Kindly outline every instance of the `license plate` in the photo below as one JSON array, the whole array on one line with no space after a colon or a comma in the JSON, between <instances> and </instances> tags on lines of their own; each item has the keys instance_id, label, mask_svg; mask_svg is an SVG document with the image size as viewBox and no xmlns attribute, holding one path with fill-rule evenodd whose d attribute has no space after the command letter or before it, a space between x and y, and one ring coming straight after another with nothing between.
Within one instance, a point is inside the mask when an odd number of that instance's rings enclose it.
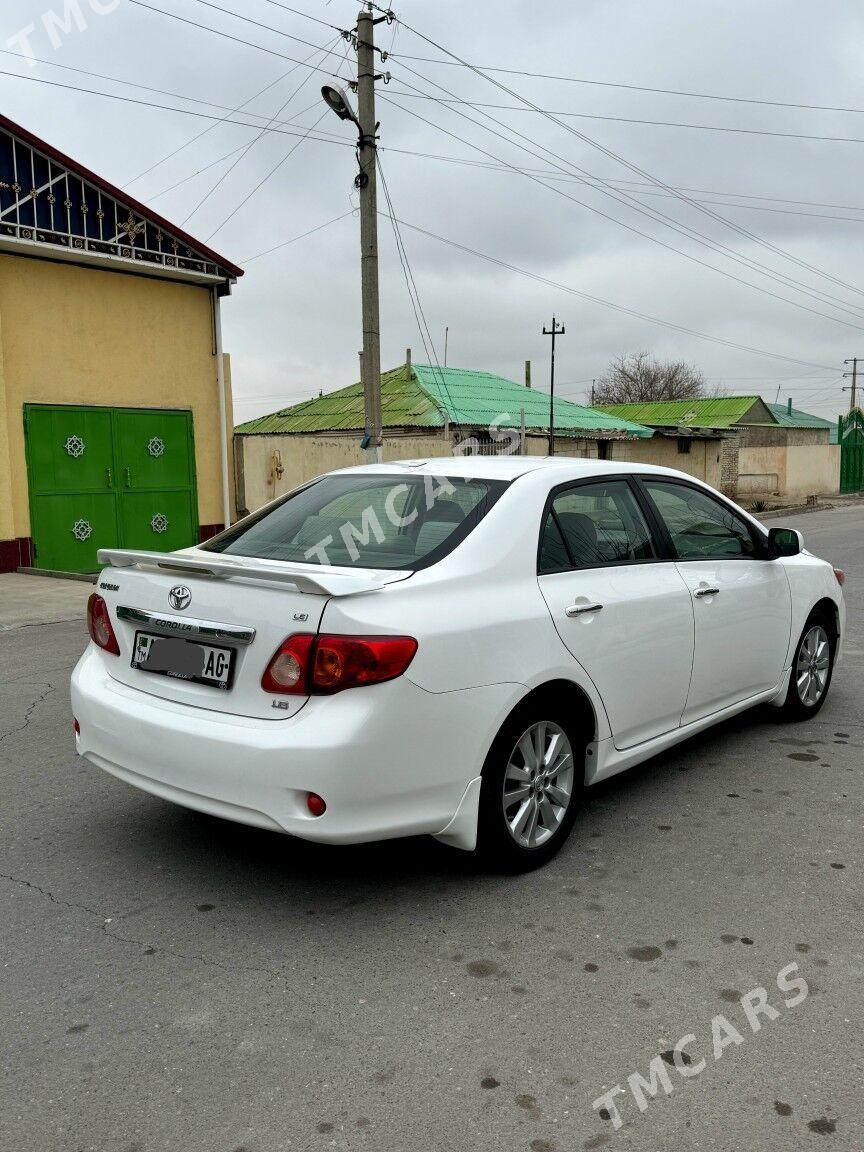
<instances>
[{"instance_id":1,"label":"license plate","mask_svg":"<svg viewBox=\"0 0 864 1152\"><path fill-rule=\"evenodd\" d=\"M175 637L168 637L136 631L132 662L132 667L149 672L208 685L227 691L231 686L235 653L233 649Z\"/></svg>"}]
</instances>

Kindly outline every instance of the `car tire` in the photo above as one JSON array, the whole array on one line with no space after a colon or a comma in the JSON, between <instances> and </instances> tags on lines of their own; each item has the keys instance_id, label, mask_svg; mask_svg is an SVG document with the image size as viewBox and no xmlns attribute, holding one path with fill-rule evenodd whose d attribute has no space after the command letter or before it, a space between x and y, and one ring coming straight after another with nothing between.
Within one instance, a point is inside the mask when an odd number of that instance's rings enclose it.
<instances>
[{"instance_id":1,"label":"car tire","mask_svg":"<svg viewBox=\"0 0 864 1152\"><path fill-rule=\"evenodd\" d=\"M483 867L512 873L529 871L551 860L568 837L581 804L584 787L584 761L587 738L568 718L566 705L551 696L519 708L505 723L492 745L483 768L479 809L476 859Z\"/></svg>"},{"instance_id":2,"label":"car tire","mask_svg":"<svg viewBox=\"0 0 864 1152\"><path fill-rule=\"evenodd\" d=\"M801 721L810 719L820 711L827 697L832 678L836 645L836 637L833 622L824 611L815 611L807 620L794 652L788 688L781 715L783 719L790 721Z\"/></svg>"}]
</instances>

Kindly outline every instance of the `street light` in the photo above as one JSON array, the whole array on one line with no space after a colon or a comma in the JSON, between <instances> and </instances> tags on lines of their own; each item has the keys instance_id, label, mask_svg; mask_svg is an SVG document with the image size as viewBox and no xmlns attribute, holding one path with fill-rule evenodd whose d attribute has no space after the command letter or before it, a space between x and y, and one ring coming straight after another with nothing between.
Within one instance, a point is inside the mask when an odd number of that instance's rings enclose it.
<instances>
[{"instance_id":1,"label":"street light","mask_svg":"<svg viewBox=\"0 0 864 1152\"><path fill-rule=\"evenodd\" d=\"M321 93L324 100L331 109L340 119L352 121L359 129L360 125L357 117L352 109L346 91L340 87L332 85L324 85L321 89Z\"/></svg>"},{"instance_id":2,"label":"street light","mask_svg":"<svg viewBox=\"0 0 864 1152\"><path fill-rule=\"evenodd\" d=\"M320 92L326 104L341 120L352 122L358 130L357 155L360 170L354 181L359 194L361 257L361 287L363 340L362 371L365 417L364 449L369 452L369 458L380 462L383 458L383 429L381 397L379 294L377 223L377 123L375 111L375 81L382 77L375 71L374 18L370 6L359 13L356 31L357 69L357 111L353 109L346 90L334 84L323 85Z\"/></svg>"}]
</instances>

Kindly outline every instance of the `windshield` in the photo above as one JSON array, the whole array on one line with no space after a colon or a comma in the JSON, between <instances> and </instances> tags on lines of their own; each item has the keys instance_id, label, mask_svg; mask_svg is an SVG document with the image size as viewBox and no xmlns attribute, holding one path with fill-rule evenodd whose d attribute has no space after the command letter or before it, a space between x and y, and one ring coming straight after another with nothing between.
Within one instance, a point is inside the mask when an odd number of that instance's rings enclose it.
<instances>
[{"instance_id":1,"label":"windshield","mask_svg":"<svg viewBox=\"0 0 864 1152\"><path fill-rule=\"evenodd\" d=\"M507 482L469 478L422 475L380 475L368 474L328 475L243 521L202 546L205 550L272 560L352 567L414 570L433 564L454 549L482 519L507 487Z\"/></svg>"}]
</instances>

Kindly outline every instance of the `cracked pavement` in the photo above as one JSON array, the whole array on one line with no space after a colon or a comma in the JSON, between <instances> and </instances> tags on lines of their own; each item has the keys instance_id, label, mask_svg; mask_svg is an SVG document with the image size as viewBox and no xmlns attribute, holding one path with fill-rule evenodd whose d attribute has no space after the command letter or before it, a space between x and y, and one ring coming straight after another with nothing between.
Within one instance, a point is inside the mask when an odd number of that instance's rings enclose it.
<instances>
[{"instance_id":1,"label":"cracked pavement","mask_svg":"<svg viewBox=\"0 0 864 1152\"><path fill-rule=\"evenodd\" d=\"M0 631L0 975L0 1148L26 1152L275 1152L314 1149L567 1152L584 1148L788 1149L864 1147L864 946L861 935L864 798L864 508L848 507L789 519L813 549L847 570L848 652L821 716L807 725L782 725L766 712L748 714L594 790L564 851L545 869L517 879L477 875L437 843L421 841L329 849L195 815L136 792L74 757L67 677L87 638L82 618ZM593 1099L648 1065L662 1053L674 1087L639 1110L630 1094L618 1096L623 1128L591 1108ZM754 1034L737 999L761 985L779 1014ZM808 982L808 998L787 1009L775 982L779 970L794 961ZM674 1043L690 1032L692 1060L707 1058L700 1075L684 1079L670 1062ZM742 1035L714 1061L709 1037L718 1012Z\"/></svg>"}]
</instances>

